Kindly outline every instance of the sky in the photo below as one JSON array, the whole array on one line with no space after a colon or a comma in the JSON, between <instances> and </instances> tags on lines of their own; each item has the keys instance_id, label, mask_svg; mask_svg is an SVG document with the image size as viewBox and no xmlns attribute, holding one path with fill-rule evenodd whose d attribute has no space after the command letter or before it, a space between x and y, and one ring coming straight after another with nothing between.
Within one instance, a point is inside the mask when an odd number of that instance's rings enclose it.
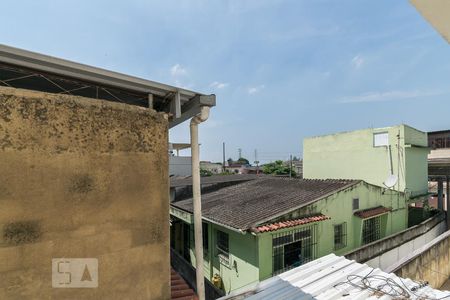
<instances>
[{"instance_id":1,"label":"sky","mask_svg":"<svg viewBox=\"0 0 450 300\"><path fill-rule=\"evenodd\" d=\"M289 155L302 156L302 141L305 137L373 127L382 127L404 123L423 131L450 129L450 46L419 14L407 0L285 0L205 0L167 1L132 0L122 1L23 0L5 2L0 12L0 43L186 88L207 94L216 94L217 104L211 111L210 119L200 126L201 160L222 161L222 143L226 142L226 158L238 158L238 149L242 149L242 156L254 161L256 148L258 160L263 163L279 159L287 159ZM170 142L189 142L189 121L170 130Z\"/></svg>"}]
</instances>

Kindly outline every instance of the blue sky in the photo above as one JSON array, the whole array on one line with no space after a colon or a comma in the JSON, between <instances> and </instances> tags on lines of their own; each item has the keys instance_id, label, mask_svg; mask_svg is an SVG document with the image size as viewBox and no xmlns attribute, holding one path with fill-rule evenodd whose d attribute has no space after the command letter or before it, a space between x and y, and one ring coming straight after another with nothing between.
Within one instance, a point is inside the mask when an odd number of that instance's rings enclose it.
<instances>
[{"instance_id":1,"label":"blue sky","mask_svg":"<svg viewBox=\"0 0 450 300\"><path fill-rule=\"evenodd\" d=\"M237 158L238 148L242 148L243 156L254 161L254 149L258 150L259 160L265 162L279 158L284 160L291 154L301 156L303 138L309 136L372 127L380 127L405 123L424 131L446 129L450 128L450 47L406 0L369 0L215 1L134 1L36 1L8 1L0 11L1 20L0 43L18 47L187 88L217 95L217 106L212 110L210 119L200 127L201 159L222 161L222 141L227 143L227 157ZM188 122L170 131L171 142L189 142Z\"/></svg>"}]
</instances>

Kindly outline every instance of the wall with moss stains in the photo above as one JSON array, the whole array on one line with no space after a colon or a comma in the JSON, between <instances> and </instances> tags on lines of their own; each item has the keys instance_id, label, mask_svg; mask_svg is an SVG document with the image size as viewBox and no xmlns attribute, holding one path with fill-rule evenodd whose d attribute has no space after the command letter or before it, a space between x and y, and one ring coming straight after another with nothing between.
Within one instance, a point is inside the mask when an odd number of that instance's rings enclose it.
<instances>
[{"instance_id":1,"label":"wall with moss stains","mask_svg":"<svg viewBox=\"0 0 450 300\"><path fill-rule=\"evenodd\" d=\"M152 110L122 104L66 95L59 95L0 87L0 299L168 299L170 295L169 278L168 165L167 144L168 122L163 115ZM60 257L73 258L97 258L99 263L99 288L65 289L52 288L51 259Z\"/></svg>"}]
</instances>

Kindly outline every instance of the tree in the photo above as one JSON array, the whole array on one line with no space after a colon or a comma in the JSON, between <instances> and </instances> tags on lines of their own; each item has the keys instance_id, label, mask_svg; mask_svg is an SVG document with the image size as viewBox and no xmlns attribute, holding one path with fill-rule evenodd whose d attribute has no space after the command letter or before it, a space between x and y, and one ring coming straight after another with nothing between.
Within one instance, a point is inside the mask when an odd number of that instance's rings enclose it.
<instances>
[{"instance_id":1,"label":"tree","mask_svg":"<svg viewBox=\"0 0 450 300\"><path fill-rule=\"evenodd\" d=\"M285 164L280 160L274 161L276 162L266 164L262 167L265 174L280 175L289 175L290 173L290 166ZM296 175L295 171L292 168L292 176L295 177Z\"/></svg>"},{"instance_id":2,"label":"tree","mask_svg":"<svg viewBox=\"0 0 450 300\"><path fill-rule=\"evenodd\" d=\"M244 165L248 165L250 164L248 160L245 158L242 157L238 159L237 163Z\"/></svg>"},{"instance_id":3,"label":"tree","mask_svg":"<svg viewBox=\"0 0 450 300\"><path fill-rule=\"evenodd\" d=\"M200 169L200 176L202 177L206 177L211 176L214 174L210 171L205 169Z\"/></svg>"}]
</instances>

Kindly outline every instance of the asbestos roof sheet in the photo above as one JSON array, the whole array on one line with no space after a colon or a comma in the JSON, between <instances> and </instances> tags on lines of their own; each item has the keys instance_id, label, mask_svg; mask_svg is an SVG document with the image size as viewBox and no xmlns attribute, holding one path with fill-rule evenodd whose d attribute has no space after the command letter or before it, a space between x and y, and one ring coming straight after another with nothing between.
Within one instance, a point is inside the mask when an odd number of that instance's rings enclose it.
<instances>
[{"instance_id":1,"label":"asbestos roof sheet","mask_svg":"<svg viewBox=\"0 0 450 300\"><path fill-rule=\"evenodd\" d=\"M293 210L300 208L337 192L358 184L362 180L333 180L329 179L325 180L313 179L295 179L271 177L261 177L256 179L225 188L206 194L202 195L202 214L204 219L240 230L248 230L256 226L266 223L275 218ZM172 203L172 206L193 214L193 203L192 198Z\"/></svg>"},{"instance_id":2,"label":"asbestos roof sheet","mask_svg":"<svg viewBox=\"0 0 450 300\"><path fill-rule=\"evenodd\" d=\"M216 175L201 177L201 185L212 184L222 183L235 182L242 182L252 180L259 178L258 176L263 176L265 175L247 174L238 174L234 175ZM192 186L192 177L170 177L170 187L177 187Z\"/></svg>"},{"instance_id":3,"label":"asbestos roof sheet","mask_svg":"<svg viewBox=\"0 0 450 300\"><path fill-rule=\"evenodd\" d=\"M378 206L378 207L371 208L358 211L353 214L356 216L365 219L365 218L369 218L383 214L388 212L392 210L391 208L387 208L382 206Z\"/></svg>"},{"instance_id":4,"label":"asbestos roof sheet","mask_svg":"<svg viewBox=\"0 0 450 300\"><path fill-rule=\"evenodd\" d=\"M450 297L450 292L437 290L427 285L422 286L417 282L399 277L392 273L387 273L336 255L331 254L261 282L256 285L245 287L219 299L235 300L240 299L256 300L265 299L275 300L306 299L326 300L331 299L360 300L367 299L371 300L396 299L410 299L414 300L425 299L441 299L445 297Z\"/></svg>"},{"instance_id":5,"label":"asbestos roof sheet","mask_svg":"<svg viewBox=\"0 0 450 300\"><path fill-rule=\"evenodd\" d=\"M329 216L326 216L322 214L319 214L319 215L302 218L300 219L290 220L274 223L256 227L252 231L256 233L275 231L280 229L292 227L321 221L331 219Z\"/></svg>"}]
</instances>

